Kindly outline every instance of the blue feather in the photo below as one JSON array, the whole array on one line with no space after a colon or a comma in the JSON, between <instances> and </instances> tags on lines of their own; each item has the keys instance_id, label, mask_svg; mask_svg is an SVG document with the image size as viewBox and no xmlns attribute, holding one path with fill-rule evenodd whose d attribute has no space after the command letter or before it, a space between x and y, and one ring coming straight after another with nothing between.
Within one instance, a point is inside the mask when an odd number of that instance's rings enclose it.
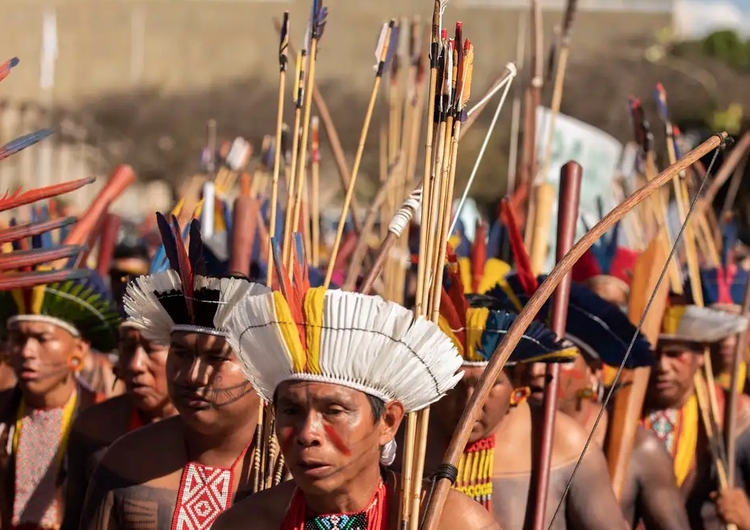
<instances>
[{"instance_id":1,"label":"blue feather","mask_svg":"<svg viewBox=\"0 0 750 530\"><path fill-rule=\"evenodd\" d=\"M502 252L505 233L505 229L499 220L495 220L492 225L488 237L487 254L487 258L502 258Z\"/></svg>"},{"instance_id":2,"label":"blue feather","mask_svg":"<svg viewBox=\"0 0 750 530\"><path fill-rule=\"evenodd\" d=\"M566 346L558 340L554 333L539 322L532 322L523 334L508 360L509 363L528 362L532 360L544 357L546 362L568 360L571 354L563 354L561 350L567 350ZM481 346L478 351L485 359L489 360L518 316L517 313L493 310L489 312L485 328L480 340ZM556 352L561 352L560 357L549 356Z\"/></svg>"},{"instance_id":3,"label":"blue feather","mask_svg":"<svg viewBox=\"0 0 750 530\"><path fill-rule=\"evenodd\" d=\"M622 363L631 340L636 333L636 329L630 322L625 314L615 305L603 299L588 289L574 282L571 287L566 326L566 333L574 337L588 346L598 355L603 362L611 366L618 366ZM626 367L630 368L653 365L655 360L650 344L642 334L638 333L634 346L627 360ZM505 278L516 298L525 305L529 298L524 292L516 274L512 273ZM507 294L499 286L487 293L501 301L509 311L515 307ZM551 299L544 305L535 319L545 322L549 319L552 305ZM546 276L539 276L539 283L543 282Z\"/></svg>"},{"instance_id":4,"label":"blue feather","mask_svg":"<svg viewBox=\"0 0 750 530\"><path fill-rule=\"evenodd\" d=\"M43 129L36 132L24 135L9 142L0 148L0 160L14 154L43 140L54 133L54 129Z\"/></svg>"},{"instance_id":5,"label":"blue feather","mask_svg":"<svg viewBox=\"0 0 750 530\"><path fill-rule=\"evenodd\" d=\"M157 212L156 215L158 228L159 230L165 255L169 263L169 267L180 274L179 257L176 241L170 223L163 214ZM159 263L156 265L161 268L163 264Z\"/></svg>"}]
</instances>

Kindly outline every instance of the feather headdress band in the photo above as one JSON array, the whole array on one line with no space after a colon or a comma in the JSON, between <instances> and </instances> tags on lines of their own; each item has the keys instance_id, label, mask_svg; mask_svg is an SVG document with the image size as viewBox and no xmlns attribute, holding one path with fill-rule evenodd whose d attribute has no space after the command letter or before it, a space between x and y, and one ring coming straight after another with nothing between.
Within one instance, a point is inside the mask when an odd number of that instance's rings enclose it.
<instances>
[{"instance_id":1,"label":"feather headdress band","mask_svg":"<svg viewBox=\"0 0 750 530\"><path fill-rule=\"evenodd\" d=\"M693 305L676 305L668 308L665 314L661 333L659 337L659 341L676 342L684 342L700 344L710 344L715 343L742 332L748 327L748 319L744 316L731 314L721 310Z\"/></svg>"},{"instance_id":2,"label":"feather headdress band","mask_svg":"<svg viewBox=\"0 0 750 530\"><path fill-rule=\"evenodd\" d=\"M64 329L75 337L81 337L90 342L93 349L107 353L116 347L116 334L120 321L120 315L102 279L93 271L80 271L80 275L85 276L45 285L39 285L29 289L15 289L11 291L0 293L0 320L5 327L5 331L16 323L25 321L50 323Z\"/></svg>"},{"instance_id":3,"label":"feather headdress band","mask_svg":"<svg viewBox=\"0 0 750 530\"><path fill-rule=\"evenodd\" d=\"M502 340L516 318L517 314L472 304L465 296L460 274L454 265L449 264L446 268L446 273L441 301L439 325L443 332L450 337L462 357L464 366L485 366L498 345ZM540 362L567 362L572 360L579 354L575 347L568 347L558 340L553 332L538 322L532 322L511 354L508 364Z\"/></svg>"},{"instance_id":4,"label":"feather headdress band","mask_svg":"<svg viewBox=\"0 0 750 530\"><path fill-rule=\"evenodd\" d=\"M187 331L222 336L226 335L225 323L234 306L242 298L271 291L265 286L253 283L241 278L218 278L205 275L205 267L199 221L194 219L189 228L189 251L185 244L177 220L173 215L171 226L163 215L157 213L157 221L170 269L146 276L141 276L127 286L123 304L130 320L138 326L147 339L160 344L169 344L173 331Z\"/></svg>"},{"instance_id":5,"label":"feather headdress band","mask_svg":"<svg viewBox=\"0 0 750 530\"><path fill-rule=\"evenodd\" d=\"M571 286L566 325L566 337L572 341L585 353L611 366L619 366L627 354L630 342L637 330L617 306L603 299L585 287L572 282ZM512 251L516 264L516 272L509 275L492 290L488 294L502 301L509 310L521 310L546 276L536 277L531 271L530 262L512 210L504 207ZM648 341L639 332L628 357L626 367L651 366L655 360ZM552 304L548 301L542 308L536 318L544 322L549 318Z\"/></svg>"},{"instance_id":6,"label":"feather headdress band","mask_svg":"<svg viewBox=\"0 0 750 530\"><path fill-rule=\"evenodd\" d=\"M387 402L399 400L408 412L419 410L438 400L459 381L463 373L457 373L462 361L450 339L434 324L421 317L415 318L410 310L379 297L322 288L310 288L303 262L298 256L294 261L294 282L289 280L276 247L274 251L274 260L281 283L281 291L243 298L230 318L228 340L243 363L246 375L262 398L271 401L279 384L288 381L312 381L336 384L358 390Z\"/></svg>"}]
</instances>

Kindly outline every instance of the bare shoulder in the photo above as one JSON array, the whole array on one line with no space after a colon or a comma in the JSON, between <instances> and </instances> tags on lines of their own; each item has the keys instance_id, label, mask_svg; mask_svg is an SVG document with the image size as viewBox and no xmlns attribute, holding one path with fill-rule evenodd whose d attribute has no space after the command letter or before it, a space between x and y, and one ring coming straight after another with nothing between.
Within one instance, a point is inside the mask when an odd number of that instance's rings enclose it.
<instances>
[{"instance_id":1,"label":"bare shoulder","mask_svg":"<svg viewBox=\"0 0 750 530\"><path fill-rule=\"evenodd\" d=\"M127 434L119 438L110 446L101 463L102 466L123 477L139 481L139 479L133 475L154 464L161 464L183 448L184 442L182 435L182 420L178 415L148 425ZM140 462L139 466L134 466L132 462ZM153 459L153 462L148 462L149 458Z\"/></svg>"},{"instance_id":2,"label":"bare shoulder","mask_svg":"<svg viewBox=\"0 0 750 530\"><path fill-rule=\"evenodd\" d=\"M439 530L453 530L460 528L463 530L499 530L500 526L495 520L493 516L481 505L466 495L458 491L451 489L446 500L445 506L440 519Z\"/></svg>"},{"instance_id":3,"label":"bare shoulder","mask_svg":"<svg viewBox=\"0 0 750 530\"><path fill-rule=\"evenodd\" d=\"M663 444L659 440L654 433L646 429L639 425L637 429L634 444L634 452L638 454L651 455L659 454L657 455L667 454Z\"/></svg>"},{"instance_id":4,"label":"bare shoulder","mask_svg":"<svg viewBox=\"0 0 750 530\"><path fill-rule=\"evenodd\" d=\"M212 530L231 530L247 528L248 521L252 519L254 529L261 530L277 530L282 523L296 485L292 482L287 482L271 488L254 494L238 502L221 514L212 526Z\"/></svg>"},{"instance_id":5,"label":"bare shoulder","mask_svg":"<svg viewBox=\"0 0 750 530\"><path fill-rule=\"evenodd\" d=\"M589 433L573 418L562 412L558 411L555 416L554 445L554 452L555 460L560 461L566 461L572 459L577 459L580 455L589 438Z\"/></svg>"},{"instance_id":6,"label":"bare shoulder","mask_svg":"<svg viewBox=\"0 0 750 530\"><path fill-rule=\"evenodd\" d=\"M73 433L80 435L92 440L111 443L122 431L120 423L126 422L132 408L132 404L126 395L122 395L104 401L81 411L73 425Z\"/></svg>"}]
</instances>

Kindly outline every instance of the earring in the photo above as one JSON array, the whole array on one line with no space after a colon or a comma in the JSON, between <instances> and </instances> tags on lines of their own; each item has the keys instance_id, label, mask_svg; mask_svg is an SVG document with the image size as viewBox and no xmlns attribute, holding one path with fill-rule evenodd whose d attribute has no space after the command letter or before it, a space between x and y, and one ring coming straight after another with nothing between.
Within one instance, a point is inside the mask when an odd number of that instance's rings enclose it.
<instances>
[{"instance_id":1,"label":"earring","mask_svg":"<svg viewBox=\"0 0 750 530\"><path fill-rule=\"evenodd\" d=\"M595 400L597 396L597 394L592 386L587 386L577 392L577 396L582 399Z\"/></svg>"},{"instance_id":2,"label":"earring","mask_svg":"<svg viewBox=\"0 0 750 530\"><path fill-rule=\"evenodd\" d=\"M526 401L528 397L531 393L531 389L527 386L528 387L523 387L514 389L510 397L510 403L511 407L515 407L521 404Z\"/></svg>"},{"instance_id":3,"label":"earring","mask_svg":"<svg viewBox=\"0 0 750 530\"><path fill-rule=\"evenodd\" d=\"M83 367L82 364L82 358L77 355L72 355L68 360L68 366L71 371L76 372L80 372Z\"/></svg>"},{"instance_id":4,"label":"earring","mask_svg":"<svg viewBox=\"0 0 750 530\"><path fill-rule=\"evenodd\" d=\"M395 460L397 451L397 444L394 438L380 448L380 465L387 467L392 465Z\"/></svg>"}]
</instances>

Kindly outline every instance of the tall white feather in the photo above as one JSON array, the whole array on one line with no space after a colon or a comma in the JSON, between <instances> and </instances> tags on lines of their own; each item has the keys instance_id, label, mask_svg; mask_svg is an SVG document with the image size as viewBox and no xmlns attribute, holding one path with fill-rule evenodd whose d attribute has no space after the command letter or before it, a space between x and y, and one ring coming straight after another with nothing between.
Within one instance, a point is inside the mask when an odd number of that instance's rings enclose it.
<instances>
[{"instance_id":1,"label":"tall white feather","mask_svg":"<svg viewBox=\"0 0 750 530\"><path fill-rule=\"evenodd\" d=\"M182 287L179 275L176 271L170 269L147 276L141 276L127 286L124 298L124 307L129 317L148 340L162 344L169 344L171 332L174 322L156 297L156 292L164 293L173 290L177 291L176 296L182 296Z\"/></svg>"},{"instance_id":2,"label":"tall white feather","mask_svg":"<svg viewBox=\"0 0 750 530\"><path fill-rule=\"evenodd\" d=\"M332 290L325 293L320 362L322 374L293 373L291 356L279 331L272 295L253 296L243 299L231 316L228 325L229 341L242 361L248 378L265 399L271 399L277 386L287 380L311 380L339 384L362 391L386 401L399 400L408 412L419 410L438 400L460 380L462 373L457 373L463 362L449 338L434 324L422 318L414 319L412 311L376 296Z\"/></svg>"}]
</instances>

